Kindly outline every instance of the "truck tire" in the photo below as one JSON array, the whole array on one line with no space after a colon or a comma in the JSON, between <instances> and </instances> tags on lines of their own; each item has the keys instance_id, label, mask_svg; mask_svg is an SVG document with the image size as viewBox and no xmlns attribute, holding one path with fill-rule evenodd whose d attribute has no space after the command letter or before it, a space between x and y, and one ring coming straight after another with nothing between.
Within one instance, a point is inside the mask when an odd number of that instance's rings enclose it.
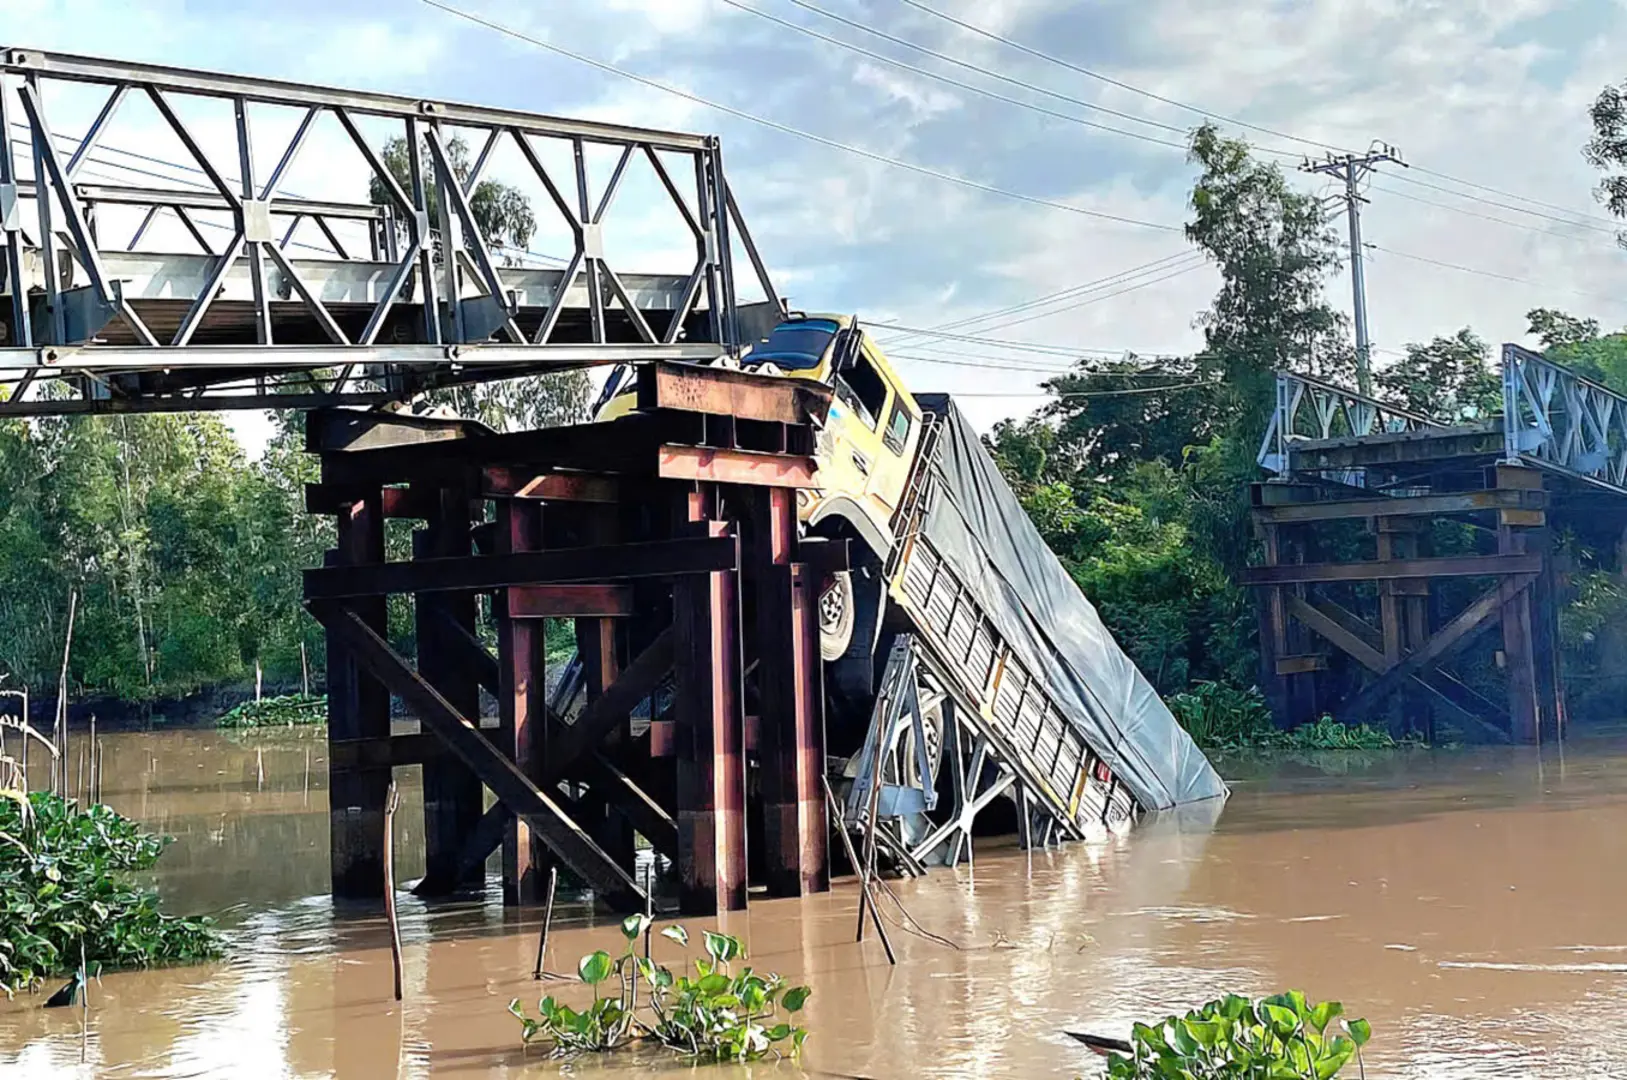
<instances>
[{"instance_id":1,"label":"truck tire","mask_svg":"<svg viewBox=\"0 0 1627 1080\"><path fill-rule=\"evenodd\" d=\"M818 601L818 618L821 658L827 663L839 660L848 650L852 642L855 623L855 593L851 572L841 571L834 574L830 583L821 594Z\"/></svg>"},{"instance_id":2,"label":"truck tire","mask_svg":"<svg viewBox=\"0 0 1627 1080\"><path fill-rule=\"evenodd\" d=\"M903 770L902 782L907 786L934 788L941 770L944 745L944 714L942 701L923 711L922 724L926 746L929 776L922 778L914 746L915 737L913 726L903 728L899 744L899 757Z\"/></svg>"}]
</instances>

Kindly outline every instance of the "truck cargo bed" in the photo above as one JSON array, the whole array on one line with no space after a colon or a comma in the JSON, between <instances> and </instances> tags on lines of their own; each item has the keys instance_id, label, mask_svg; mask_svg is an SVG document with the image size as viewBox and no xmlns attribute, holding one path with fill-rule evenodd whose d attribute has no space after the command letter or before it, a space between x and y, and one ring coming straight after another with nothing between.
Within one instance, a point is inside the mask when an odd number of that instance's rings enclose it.
<instances>
[{"instance_id":1,"label":"truck cargo bed","mask_svg":"<svg viewBox=\"0 0 1627 1080\"><path fill-rule=\"evenodd\" d=\"M894 524L898 541L887 568L891 601L904 612L931 666L960 704L959 719L967 723L1069 836L1078 837L1095 827L1123 825L1139 810L1157 810L1226 795L1225 786L1112 636L1037 532L968 423L946 395L920 396L929 421L909 488Z\"/></svg>"}]
</instances>

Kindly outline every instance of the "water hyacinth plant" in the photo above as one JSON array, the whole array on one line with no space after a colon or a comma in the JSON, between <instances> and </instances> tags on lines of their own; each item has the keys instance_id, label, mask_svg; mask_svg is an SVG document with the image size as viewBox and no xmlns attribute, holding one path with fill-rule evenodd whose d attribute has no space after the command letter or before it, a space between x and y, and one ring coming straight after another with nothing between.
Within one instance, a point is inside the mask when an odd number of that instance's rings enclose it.
<instances>
[{"instance_id":1,"label":"water hyacinth plant","mask_svg":"<svg viewBox=\"0 0 1627 1080\"><path fill-rule=\"evenodd\" d=\"M78 969L82 954L90 974L124 968L195 963L219 957L222 944L208 919L179 918L160 912L156 892L129 882L129 875L151 870L167 843L102 804L80 809L75 802L46 792L0 791L0 990L7 994L36 987L41 980Z\"/></svg>"},{"instance_id":2,"label":"water hyacinth plant","mask_svg":"<svg viewBox=\"0 0 1627 1080\"><path fill-rule=\"evenodd\" d=\"M294 694L246 701L234 707L216 720L216 727L224 729L245 729L287 727L326 724L326 695L310 695Z\"/></svg>"},{"instance_id":3,"label":"water hyacinth plant","mask_svg":"<svg viewBox=\"0 0 1627 1080\"><path fill-rule=\"evenodd\" d=\"M747 959L740 939L708 930L704 937L707 956L693 960L695 974L677 973L635 953L636 944L649 928L648 916L634 914L623 921L624 949L618 957L601 950L581 958L577 977L593 989L594 1001L586 1010L576 1010L548 996L539 1001L537 1018L528 1017L516 998L508 1008L522 1023L522 1041L546 1043L554 1054L613 1051L638 1038L655 1040L689 1059L719 1061L758 1060L789 1041L793 1054L800 1051L808 1032L793 1022L812 992L806 987L789 987L779 975L758 973L746 965L734 970L735 962ZM674 924L661 930L663 936L687 948L690 938L686 928Z\"/></svg>"},{"instance_id":4,"label":"water hyacinth plant","mask_svg":"<svg viewBox=\"0 0 1627 1080\"><path fill-rule=\"evenodd\" d=\"M1312 1003L1299 990L1254 1001L1233 994L1178 1017L1169 1017L1152 1025L1136 1024L1129 1054L1110 1054L1107 1075L1111 1080L1332 1080L1353 1061L1362 1070L1360 1051L1372 1033L1365 1020L1345 1020L1340 1002Z\"/></svg>"}]
</instances>

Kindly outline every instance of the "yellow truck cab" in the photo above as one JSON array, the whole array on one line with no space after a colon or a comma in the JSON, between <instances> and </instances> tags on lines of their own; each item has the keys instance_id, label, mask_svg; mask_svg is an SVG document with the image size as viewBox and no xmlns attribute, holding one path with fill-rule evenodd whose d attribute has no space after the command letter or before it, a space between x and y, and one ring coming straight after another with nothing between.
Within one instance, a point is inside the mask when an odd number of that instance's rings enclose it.
<instances>
[{"instance_id":1,"label":"yellow truck cab","mask_svg":"<svg viewBox=\"0 0 1627 1080\"><path fill-rule=\"evenodd\" d=\"M853 572L835 575L822 592L820 601L821 651L828 662L848 657L866 686L886 588L881 571L894 542L892 518L905 494L921 433L922 411L884 355L852 316L792 314L740 357L740 368L757 373L816 381L832 387L835 397L817 444L815 457L820 488L798 492L798 516L808 533L856 540ZM611 376L594 419L611 421L637 407L632 380L622 389L619 372Z\"/></svg>"}]
</instances>

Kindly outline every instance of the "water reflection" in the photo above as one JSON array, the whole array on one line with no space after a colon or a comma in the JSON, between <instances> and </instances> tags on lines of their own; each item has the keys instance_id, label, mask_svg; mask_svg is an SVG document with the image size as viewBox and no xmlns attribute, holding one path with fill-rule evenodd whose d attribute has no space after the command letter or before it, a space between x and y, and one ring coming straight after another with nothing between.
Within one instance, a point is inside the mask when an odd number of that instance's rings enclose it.
<instances>
[{"instance_id":1,"label":"water reflection","mask_svg":"<svg viewBox=\"0 0 1627 1080\"><path fill-rule=\"evenodd\" d=\"M1614 915L1627 888L1627 741L1572 742L1564 759L1516 750L1411 753L1346 762L1337 776L1313 761L1227 764L1236 791L1218 824L1199 812L1157 822L1129 837L1042 854L987 844L972 867L894 886L910 915L960 946L952 950L904 932L902 912L888 903L901 964L890 969L874 941L856 946L853 888L808 900L759 903L726 927L747 937L754 963L813 983L806 1061L717 1072L724 1076L1073 1077L1092 1068L1063 1028L1123 1032L1130 1023L1227 992L1264 993L1290 986L1341 1000L1374 1023L1371 1075L1456 1079L1611 1076L1611 1018L1627 999L1627 932ZM335 912L328 899L324 744L309 732L241 735L172 732L107 738L107 801L177 838L158 880L172 909L219 911L233 941L233 961L208 967L110 976L92 988L91 1026L82 1048L78 1015L38 1009L39 997L0 1007L0 1077L490 1077L550 1074L562 1067L522 1053L505 1003L544 992L530 977L538 922L489 901L430 906L402 897L406 1001L394 1002L384 927L376 912ZM548 966L560 971L616 934L577 909L556 926ZM658 1054L569 1064L569 1072L661 1077L685 1068ZM418 778L407 770L398 825L404 880L417 873Z\"/></svg>"}]
</instances>

